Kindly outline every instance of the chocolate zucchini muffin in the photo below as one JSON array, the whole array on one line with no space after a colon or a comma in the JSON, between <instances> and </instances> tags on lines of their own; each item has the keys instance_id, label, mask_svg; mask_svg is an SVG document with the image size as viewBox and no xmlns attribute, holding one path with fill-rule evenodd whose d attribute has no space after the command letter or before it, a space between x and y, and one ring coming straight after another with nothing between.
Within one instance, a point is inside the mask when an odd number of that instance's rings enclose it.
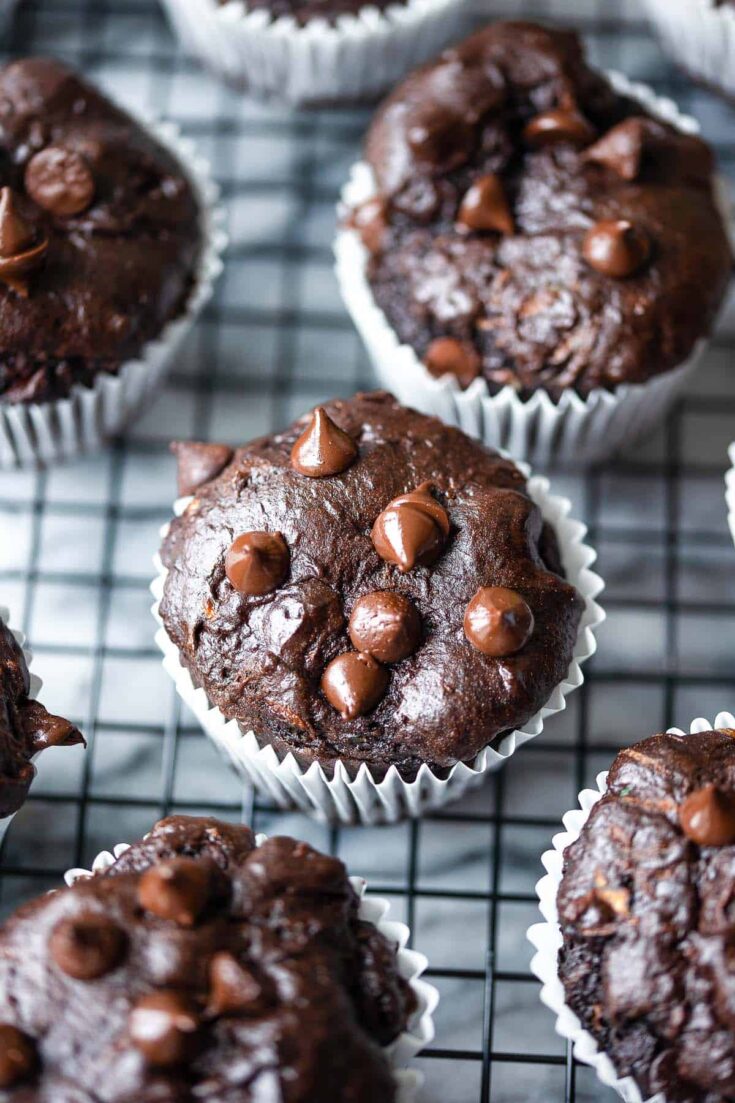
<instances>
[{"instance_id":1,"label":"chocolate zucchini muffin","mask_svg":"<svg viewBox=\"0 0 735 1103\"><path fill-rule=\"evenodd\" d=\"M30 677L24 654L10 630L0 616L0 819L15 813L24 802L35 774L35 770L31 760L34 755L50 746L68 746L84 742L80 732L66 720L48 713L41 703L29 697Z\"/></svg>"},{"instance_id":2,"label":"chocolate zucchini muffin","mask_svg":"<svg viewBox=\"0 0 735 1103\"><path fill-rule=\"evenodd\" d=\"M592 809L577 841L566 848L557 908L564 942L559 956L559 970L568 1003L613 1062L619 1075L633 1075L645 1099L661 1091L668 1103L724 1103L735 1098L735 984L732 971L732 952L735 918L735 730L719 730L684 736L659 734L619 753L609 774L607 791Z\"/></svg>"},{"instance_id":3,"label":"chocolate zucchini muffin","mask_svg":"<svg viewBox=\"0 0 735 1103\"><path fill-rule=\"evenodd\" d=\"M251 830L210 819L176 816L160 821L146 838L134 844L105 872L38 899L18 910L0 929L0 1086L15 1103L248 1103L272 1100L294 1103L395 1101L395 1084L383 1048L404 1029L415 1006L414 993L398 973L395 950L373 925L358 918L359 902L342 863L288 837L274 837L257 847Z\"/></svg>"},{"instance_id":4,"label":"chocolate zucchini muffin","mask_svg":"<svg viewBox=\"0 0 735 1103\"><path fill-rule=\"evenodd\" d=\"M401 406L382 391L324 405L286 429L231 452L218 446L205 463L206 446L179 444L180 493L196 493L183 514L172 522L161 552L167 574L159 613L191 676L221 711L280 753L291 751L303 765L316 760L329 770L338 758L352 771L365 762L376 779L392 764L409 780L423 763L440 770L472 759L499 734L523 725L546 701L568 672L583 608L583 598L563 578L556 537L527 493L524 477L512 463L440 421Z\"/></svg>"},{"instance_id":5,"label":"chocolate zucchini muffin","mask_svg":"<svg viewBox=\"0 0 735 1103\"><path fill-rule=\"evenodd\" d=\"M175 159L128 116L83 79L55 60L24 59L0 68L0 400L9 403L43 402L68 395L74 383L91 385L100 373L116 373L122 362L132 358L185 308L200 249L199 209L189 181Z\"/></svg>"},{"instance_id":6,"label":"chocolate zucchini muffin","mask_svg":"<svg viewBox=\"0 0 735 1103\"><path fill-rule=\"evenodd\" d=\"M493 24L409 76L382 104L369 130L364 150L375 179L376 195L349 216L369 251L368 279L375 299L401 342L411 346L433 376L454 374L464 388L477 377L486 379L492 394L509 384L523 397L543 388L556 399L569 388L584 396L594 389L643 382L682 363L709 330L730 278L731 256L725 228L713 197L712 152L702 141L649 116L637 102L616 92L605 77L587 67L577 35L520 22Z\"/></svg>"}]
</instances>

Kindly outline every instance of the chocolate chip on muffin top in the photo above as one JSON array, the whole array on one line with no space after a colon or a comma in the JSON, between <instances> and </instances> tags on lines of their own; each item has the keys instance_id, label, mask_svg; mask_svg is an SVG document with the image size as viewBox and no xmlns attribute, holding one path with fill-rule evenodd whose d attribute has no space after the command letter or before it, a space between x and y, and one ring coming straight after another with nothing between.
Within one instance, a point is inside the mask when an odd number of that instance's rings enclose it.
<instances>
[{"instance_id":1,"label":"chocolate chip on muffin top","mask_svg":"<svg viewBox=\"0 0 735 1103\"><path fill-rule=\"evenodd\" d=\"M98 373L115 373L123 361L134 357L185 307L200 249L198 205L189 182L174 158L125 113L59 61L33 58L15 61L0 69L0 401L39 402L68 395L73 383L91 384Z\"/></svg>"},{"instance_id":2,"label":"chocolate chip on muffin top","mask_svg":"<svg viewBox=\"0 0 735 1103\"><path fill-rule=\"evenodd\" d=\"M35 773L31 759L37 753L50 746L68 746L84 742L80 733L68 720L49 714L41 704L30 697L30 677L23 651L7 626L0 618L0 818L15 813L25 800Z\"/></svg>"},{"instance_id":3,"label":"chocolate chip on muffin top","mask_svg":"<svg viewBox=\"0 0 735 1103\"><path fill-rule=\"evenodd\" d=\"M633 1075L645 1099L659 1091L671 1103L721 1103L733 1097L735 1081L735 984L732 971L732 947L735 934L735 730L718 730L689 735L657 735L619 753L609 774L607 791L592 809L577 841L566 848L557 908L564 940L558 962L568 1004L611 1058L619 1075Z\"/></svg>"},{"instance_id":4,"label":"chocolate chip on muffin top","mask_svg":"<svg viewBox=\"0 0 735 1103\"><path fill-rule=\"evenodd\" d=\"M454 374L464 388L481 374L494 392L508 384L524 395L543 388L556 398L569 388L585 395L595 388L642 381L682 363L709 328L728 282L732 262L726 232L713 197L712 156L704 142L649 115L637 101L616 92L606 78L587 67L576 35L513 21L491 25L412 74L385 100L369 130L365 154L375 177L376 195L350 217L370 253L368 276L375 299L402 342L413 347L432 375Z\"/></svg>"},{"instance_id":5,"label":"chocolate chip on muffin top","mask_svg":"<svg viewBox=\"0 0 735 1103\"><path fill-rule=\"evenodd\" d=\"M396 1085L382 1049L404 1029L415 1006L414 994L398 972L395 951L373 925L358 918L359 902L342 863L288 837L271 838L257 846L250 829L209 819L175 816L157 823L150 835L132 846L107 871L26 904L0 928L0 1087L17 1103L155 1103L191 1103L255 1103L267 1099L309 1103L348 1099L361 1103L396 1100Z\"/></svg>"},{"instance_id":6,"label":"chocolate chip on muffin top","mask_svg":"<svg viewBox=\"0 0 735 1103\"><path fill-rule=\"evenodd\" d=\"M581 596L562 578L556 539L527 492L525 479L515 466L457 430L399 405L390 395L378 393L327 403L286 430L238 449L220 473L203 481L183 514L173 521L161 551L167 574L159 613L194 681L225 714L277 749L330 768L338 757L351 769L365 762L378 777L393 764L408 778L424 763L441 768L472 759L500 733L525 723L543 704L568 672L583 607ZM188 479L187 445L177 444L177 455Z\"/></svg>"}]
</instances>

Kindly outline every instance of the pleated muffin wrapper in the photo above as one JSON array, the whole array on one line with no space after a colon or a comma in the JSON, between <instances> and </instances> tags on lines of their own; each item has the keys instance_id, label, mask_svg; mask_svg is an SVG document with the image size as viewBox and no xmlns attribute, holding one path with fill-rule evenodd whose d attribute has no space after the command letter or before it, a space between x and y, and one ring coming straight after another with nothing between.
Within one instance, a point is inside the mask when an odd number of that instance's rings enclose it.
<instances>
[{"instance_id":1,"label":"pleated muffin wrapper","mask_svg":"<svg viewBox=\"0 0 735 1103\"><path fill-rule=\"evenodd\" d=\"M594 806L606 792L608 771L602 771L596 778L597 789L584 789L578 795L579 807L568 811L562 818L564 830L552 837L553 848L544 853L541 860L548 873L535 885L544 922L535 924L528 929L527 936L536 951L531 962L531 970L542 983L540 999L556 1016L556 1032L573 1043L574 1058L594 1068L601 1082L616 1091L626 1103L644 1103L642 1094L632 1076L619 1077L612 1061L601 1049L593 1036L586 1030L566 1002L564 989L558 973L558 954L563 942L558 920L557 898L562 878L564 850L577 840ZM720 712L712 723L702 717L692 721L689 734L724 728L735 728L735 716L729 712ZM667 1103L662 1092L646 1098L645 1103ZM685 735L684 730L670 727L669 734Z\"/></svg>"},{"instance_id":2,"label":"pleated muffin wrapper","mask_svg":"<svg viewBox=\"0 0 735 1103\"><path fill-rule=\"evenodd\" d=\"M233 0L221 5L217 0L164 0L171 22L186 46L212 71L234 86L263 98L271 97L297 105L350 103L374 98L397 82L408 71L432 57L463 31L463 18L469 0L410 0L392 3L383 12L369 3L357 12L337 16L333 23L319 16L301 25L291 16L273 17L267 9L248 10L247 1Z\"/></svg>"},{"instance_id":3,"label":"pleated muffin wrapper","mask_svg":"<svg viewBox=\"0 0 735 1103\"><path fill-rule=\"evenodd\" d=\"M182 344L211 295L214 282L223 269L222 254L228 241L224 228L225 211L219 204L219 189L211 176L209 163L197 154L194 143L182 136L177 125L169 122L147 122L134 117L136 121L175 158L192 187L200 212L201 250L193 275L193 284L182 312L162 329L160 335L146 344L137 358L123 362L115 375L99 372L91 386L74 385L68 397L41 403L12 404L0 401L0 470L43 466L72 458L100 448L106 440L120 432L142 409L160 387Z\"/></svg>"},{"instance_id":4,"label":"pleated muffin wrapper","mask_svg":"<svg viewBox=\"0 0 735 1103\"><path fill-rule=\"evenodd\" d=\"M383 1051L393 1072L397 1087L396 1103L414 1103L424 1080L423 1073L404 1067L432 1042L435 1036L434 1013L439 1002L439 991L422 977L430 963L425 956L409 947L410 933L408 926L390 918L390 902L368 893L366 879L352 875L349 879L360 900L358 916L362 920L372 924L396 949L396 961L399 974L409 984L417 1004L405 1028ZM91 869L74 868L65 872L64 879L67 886L104 872L128 849L130 844L122 843L115 846L112 851L102 851L94 860ZM261 845L268 837L264 834L257 834L256 845Z\"/></svg>"},{"instance_id":5,"label":"pleated muffin wrapper","mask_svg":"<svg viewBox=\"0 0 735 1103\"><path fill-rule=\"evenodd\" d=\"M730 97L735 97L735 10L727 0L718 4L718 0L643 0L643 7L664 47L689 75Z\"/></svg>"},{"instance_id":6,"label":"pleated muffin wrapper","mask_svg":"<svg viewBox=\"0 0 735 1103\"><path fill-rule=\"evenodd\" d=\"M726 501L728 512L728 523L733 540L735 543L735 443L730 445L728 453L731 465L725 476L726 494Z\"/></svg>"},{"instance_id":7,"label":"pleated muffin wrapper","mask_svg":"<svg viewBox=\"0 0 735 1103\"><path fill-rule=\"evenodd\" d=\"M31 671L31 667L33 656L27 645L23 633L13 628L10 622L10 613L7 607L0 605L0 621L8 627L21 649L30 674L30 687L28 695L30 699L37 699L42 686L41 678ZM0 817L0 843L1 843L16 812L12 812L9 816ZM31 761L35 761L38 756L34 755Z\"/></svg>"},{"instance_id":8,"label":"pleated muffin wrapper","mask_svg":"<svg viewBox=\"0 0 735 1103\"><path fill-rule=\"evenodd\" d=\"M541 733L546 718L566 708L566 697L583 683L582 665L596 650L595 632L606 616L596 600L603 588L603 580L590 569L597 553L584 542L587 527L570 517L571 501L550 494L548 479L532 475L522 463L519 468L528 478L528 493L556 532L567 579L580 593L585 603L568 673L539 711L519 729L502 734L468 763L460 762L437 775L424 763L412 780L405 780L393 764L376 781L366 763L352 770L339 758L328 771L318 762L300 763L292 752L278 753L266 738L259 739L254 731L244 732L234 718L229 720L209 699L204 689L196 686L165 629L158 612L167 572L158 555L154 561L158 573L151 587L155 600L152 611L159 625L155 638L164 655L163 664L184 703L193 711L208 736L243 779L282 807L294 806L320 820L343 823L381 824L418 816L458 798L466 790L480 783L487 773L500 767L518 748ZM180 498L174 505L175 514L181 515L191 498ZM165 538L168 525L160 533Z\"/></svg>"},{"instance_id":9,"label":"pleated muffin wrapper","mask_svg":"<svg viewBox=\"0 0 735 1103\"><path fill-rule=\"evenodd\" d=\"M401 342L375 300L367 276L369 255L356 230L346 224L350 213L376 194L373 172L366 162L356 163L342 192L338 214L340 225L335 242L336 273L343 300L367 348L379 380L403 402L438 417L493 447L508 450L515 457L543 464L553 461L566 464L587 465L605 460L645 434L664 417L690 377L707 342L702 338L688 358L676 367L639 384L622 384L613 390L595 388L585 397L569 389L555 402L547 391L540 389L524 399L510 384L493 394L485 379L477 378L463 391L453 375L433 378L412 347ZM614 90L637 99L647 111L686 133L697 134L701 128L695 119L681 113L673 101L656 95L651 89L614 72L607 74ZM732 221L717 180L715 190L727 225Z\"/></svg>"}]
</instances>

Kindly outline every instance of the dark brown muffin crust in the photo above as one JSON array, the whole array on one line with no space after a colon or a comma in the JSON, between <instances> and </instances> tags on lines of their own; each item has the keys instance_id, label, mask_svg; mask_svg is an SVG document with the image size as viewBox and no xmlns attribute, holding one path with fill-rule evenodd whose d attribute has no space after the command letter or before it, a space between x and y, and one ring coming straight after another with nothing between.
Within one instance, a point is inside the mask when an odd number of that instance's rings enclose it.
<instances>
[{"instance_id":1,"label":"dark brown muffin crust","mask_svg":"<svg viewBox=\"0 0 735 1103\"><path fill-rule=\"evenodd\" d=\"M55 60L24 59L0 68L0 187L11 187L16 210L34 243L47 242L45 253L25 275L25 295L3 280L4 260L0 260L0 399L9 402L41 402L67 395L75 382L90 385L99 373L115 373L124 360L135 357L185 306L200 248L199 212L192 189L179 164L131 119L77 75Z\"/></svg>"},{"instance_id":2,"label":"dark brown muffin crust","mask_svg":"<svg viewBox=\"0 0 735 1103\"><path fill-rule=\"evenodd\" d=\"M0 818L16 812L26 799L35 771L31 757L48 746L71 745L83 742L82 736L76 728L66 720L48 713L40 703L29 698L30 678L27 665L21 648L4 622L0 618Z\"/></svg>"},{"instance_id":3,"label":"dark brown muffin crust","mask_svg":"<svg viewBox=\"0 0 735 1103\"><path fill-rule=\"evenodd\" d=\"M472 759L500 733L523 724L540 708L568 672L583 606L579 593L562 579L556 538L527 494L519 469L458 430L402 406L384 392L327 403L321 413L238 450L223 472L201 487L183 515L173 521L161 552L168 571L160 611L168 634L193 677L222 712L281 751L292 750L303 763L316 759L327 768L339 757L352 768L365 761L377 777L392 763L408 778L424 763L441 768ZM467 635L462 622L468 605L481 587L507 587L529 606L534 629L525 643L514 616L495 606L493 593L481 594L479 616ZM345 469L327 477L307 477L294 463L306 470L313 427L329 423L341 433L334 450ZM266 558L242 560L242 540L255 529L274 535ZM397 524L415 560L409 567L390 560ZM500 657L478 649L504 625ZM370 609L354 615L357 602L370 597ZM384 635L374 647L376 622ZM396 603L386 592L407 599Z\"/></svg>"},{"instance_id":4,"label":"dark brown muffin crust","mask_svg":"<svg viewBox=\"0 0 735 1103\"><path fill-rule=\"evenodd\" d=\"M662 1091L669 1103L724 1103L735 1098L735 988L731 966L735 919L735 730L720 730L685 736L657 735L621 752L611 767L606 794L594 806L578 840L566 849L558 906L563 942L558 965L569 1005L613 1061L619 1074L635 1077L644 1098Z\"/></svg>"},{"instance_id":5,"label":"dark brown muffin crust","mask_svg":"<svg viewBox=\"0 0 735 1103\"><path fill-rule=\"evenodd\" d=\"M525 396L542 387L557 399L568 388L585 395L594 388L644 381L681 363L709 330L730 276L731 257L722 220L712 196L712 153L703 142L648 117L639 104L615 92L605 78L586 67L577 35L523 23L496 23L409 76L381 106L366 138L366 157L374 172L379 198L354 219L371 254L368 275L375 298L402 342L410 344L436 375L453 370L463 386L482 375L493 392L509 384ZM431 344L448 337L456 343L455 354Z\"/></svg>"},{"instance_id":6,"label":"dark brown muffin crust","mask_svg":"<svg viewBox=\"0 0 735 1103\"><path fill-rule=\"evenodd\" d=\"M0 930L0 1078L7 1068L8 1028L20 1031L26 1059L0 1098L27 1103L250 1103L273 1098L288 1103L320 1103L341 1100L357 1103L392 1103L396 1096L394 1080L382 1049L404 1029L415 1006L414 994L398 973L394 949L372 925L358 918L359 902L342 863L288 837L274 837L257 847L250 829L210 819L175 816L157 823L150 835L133 845L107 872L38 899L18 910Z\"/></svg>"}]
</instances>

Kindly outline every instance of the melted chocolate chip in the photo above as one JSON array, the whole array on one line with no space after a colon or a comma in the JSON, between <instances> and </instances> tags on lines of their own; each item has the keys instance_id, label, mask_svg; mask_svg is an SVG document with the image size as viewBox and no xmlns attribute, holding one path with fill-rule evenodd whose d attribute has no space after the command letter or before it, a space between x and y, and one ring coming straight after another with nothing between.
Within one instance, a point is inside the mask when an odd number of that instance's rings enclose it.
<instances>
[{"instance_id":1,"label":"melted chocolate chip","mask_svg":"<svg viewBox=\"0 0 735 1103\"><path fill-rule=\"evenodd\" d=\"M477 231L494 231L506 235L513 235L515 231L514 220L505 193L502 182L497 175L491 173L482 176L475 180L463 197L458 214L458 222L461 227Z\"/></svg>"},{"instance_id":2,"label":"melted chocolate chip","mask_svg":"<svg viewBox=\"0 0 735 1103\"><path fill-rule=\"evenodd\" d=\"M253 1009L258 1003L263 993L262 987L250 970L238 962L230 952L222 951L213 956L210 966L210 990L207 1008L207 1014L213 1017L218 1017L222 1015L243 1013Z\"/></svg>"},{"instance_id":3,"label":"melted chocolate chip","mask_svg":"<svg viewBox=\"0 0 735 1103\"><path fill-rule=\"evenodd\" d=\"M13 1026L8 1024L0 1024L0 1089L9 1089L30 1076L36 1064L36 1053L34 1043L29 1037Z\"/></svg>"},{"instance_id":4,"label":"melted chocolate chip","mask_svg":"<svg viewBox=\"0 0 735 1103\"><path fill-rule=\"evenodd\" d=\"M425 112L423 116L415 118L407 131L407 140L409 148L417 160L435 169L451 170L466 160L473 141L473 128L454 115Z\"/></svg>"},{"instance_id":5,"label":"melted chocolate chip","mask_svg":"<svg viewBox=\"0 0 735 1103\"><path fill-rule=\"evenodd\" d=\"M447 512L429 491L431 483L424 483L414 491L397 497L383 510L374 523L371 535L373 544L379 556L387 562L395 564L402 573L408 572L418 565L428 565L435 561L443 549L450 527Z\"/></svg>"},{"instance_id":6,"label":"melted chocolate chip","mask_svg":"<svg viewBox=\"0 0 735 1103\"><path fill-rule=\"evenodd\" d=\"M534 620L531 610L520 594L504 587L484 587L479 589L467 606L464 618L464 630L466 638L476 649L489 656L500 657L511 655L524 647L533 632Z\"/></svg>"},{"instance_id":7,"label":"melted chocolate chip","mask_svg":"<svg viewBox=\"0 0 735 1103\"><path fill-rule=\"evenodd\" d=\"M172 991L153 992L139 1000L131 1012L129 1022L130 1035L132 1042L150 1064L165 1067L181 1064L191 1056L192 1042L199 1025L198 1017L191 1003L185 995Z\"/></svg>"},{"instance_id":8,"label":"melted chocolate chip","mask_svg":"<svg viewBox=\"0 0 735 1103\"><path fill-rule=\"evenodd\" d=\"M481 369L481 360L479 355L470 343L450 337L435 338L429 345L424 358L424 365L433 377L440 378L447 374L454 375L462 388L466 388L479 376Z\"/></svg>"},{"instance_id":9,"label":"melted chocolate chip","mask_svg":"<svg viewBox=\"0 0 735 1103\"><path fill-rule=\"evenodd\" d=\"M604 275L619 279L633 275L645 265L650 255L650 241L645 231L626 220L606 220L599 222L586 233L583 243L582 252L585 261L594 269Z\"/></svg>"},{"instance_id":10,"label":"melted chocolate chip","mask_svg":"<svg viewBox=\"0 0 735 1103\"><path fill-rule=\"evenodd\" d=\"M240 535L234 540L227 553L225 561L226 574L234 589L243 594L250 596L257 596L265 594L279 587L285 579L289 569L289 551L283 536L279 533L252 531Z\"/></svg>"},{"instance_id":11,"label":"melted chocolate chip","mask_svg":"<svg viewBox=\"0 0 735 1103\"><path fill-rule=\"evenodd\" d=\"M352 218L352 224L357 231L361 240L370 253L374 254L381 251L388 227L388 205L385 200L378 197L374 197L363 204L354 211Z\"/></svg>"},{"instance_id":12,"label":"melted chocolate chip","mask_svg":"<svg viewBox=\"0 0 735 1103\"><path fill-rule=\"evenodd\" d=\"M679 808L679 822L685 835L700 846L710 846L719 847L735 844L735 794L725 792L711 783L691 792Z\"/></svg>"},{"instance_id":13,"label":"melted chocolate chip","mask_svg":"<svg viewBox=\"0 0 735 1103\"><path fill-rule=\"evenodd\" d=\"M0 280L22 297L27 297L29 289L29 276L43 263L48 247L48 242L44 237L37 241L34 229L22 218L18 211L13 193L9 187L5 187L0 190Z\"/></svg>"},{"instance_id":14,"label":"melted chocolate chip","mask_svg":"<svg viewBox=\"0 0 735 1103\"><path fill-rule=\"evenodd\" d=\"M317 407L314 411L310 423L294 444L291 453L291 462L294 469L304 476L315 478L333 476L345 470L354 462L358 455L358 449L355 441L332 420L322 407Z\"/></svg>"},{"instance_id":15,"label":"melted chocolate chip","mask_svg":"<svg viewBox=\"0 0 735 1103\"><path fill-rule=\"evenodd\" d=\"M95 191L94 179L86 161L79 153L60 147L50 146L33 155L26 168L24 179L25 188L29 196L42 208L59 217L69 217L82 213L91 205Z\"/></svg>"},{"instance_id":16,"label":"melted chocolate chip","mask_svg":"<svg viewBox=\"0 0 735 1103\"><path fill-rule=\"evenodd\" d=\"M610 129L596 142L585 151L584 160L601 164L609 168L624 180L631 181L636 179L640 172L646 131L646 121L636 117L627 119Z\"/></svg>"},{"instance_id":17,"label":"melted chocolate chip","mask_svg":"<svg viewBox=\"0 0 735 1103\"><path fill-rule=\"evenodd\" d=\"M412 654L418 646L421 638L421 621L415 605L403 595L393 592L379 591L362 596L356 602L351 615L348 629L351 642L358 652L368 653L381 663L396 663Z\"/></svg>"},{"instance_id":18,"label":"melted chocolate chip","mask_svg":"<svg viewBox=\"0 0 735 1103\"><path fill-rule=\"evenodd\" d=\"M568 143L581 148L589 143L595 138L595 132L589 121L576 110L557 108L539 114L532 118L524 128L523 137L527 144L536 148L558 143Z\"/></svg>"},{"instance_id":19,"label":"melted chocolate chip","mask_svg":"<svg viewBox=\"0 0 735 1103\"><path fill-rule=\"evenodd\" d=\"M139 902L145 910L163 919L173 921L179 926L190 927L194 925L209 902L211 893L211 872L207 863L190 858L178 857L151 866L141 877L138 889Z\"/></svg>"},{"instance_id":20,"label":"melted chocolate chip","mask_svg":"<svg viewBox=\"0 0 735 1103\"><path fill-rule=\"evenodd\" d=\"M347 720L352 720L373 710L385 694L389 679L388 673L372 656L358 652L346 652L331 661L322 675L321 688L329 703Z\"/></svg>"},{"instance_id":21,"label":"melted chocolate chip","mask_svg":"<svg viewBox=\"0 0 735 1103\"><path fill-rule=\"evenodd\" d=\"M124 932L112 921L104 915L90 912L63 919L54 927L49 940L49 952L55 963L62 972L76 980L89 981L104 975L116 967L122 959L126 942Z\"/></svg>"},{"instance_id":22,"label":"melted chocolate chip","mask_svg":"<svg viewBox=\"0 0 735 1103\"><path fill-rule=\"evenodd\" d=\"M227 465L233 457L233 450L226 445L191 441L171 443L171 450L177 459L177 479L178 495L181 497L193 495L199 488L216 477Z\"/></svg>"}]
</instances>

